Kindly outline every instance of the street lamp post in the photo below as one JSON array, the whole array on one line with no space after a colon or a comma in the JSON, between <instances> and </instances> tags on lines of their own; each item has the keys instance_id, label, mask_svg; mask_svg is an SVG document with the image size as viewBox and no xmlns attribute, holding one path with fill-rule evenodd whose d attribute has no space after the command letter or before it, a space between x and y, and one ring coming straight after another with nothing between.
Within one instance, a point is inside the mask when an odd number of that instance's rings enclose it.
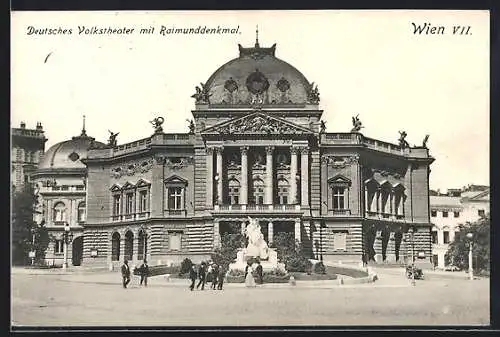
<instances>
[{"instance_id":1,"label":"street lamp post","mask_svg":"<svg viewBox=\"0 0 500 337\"><path fill-rule=\"evenodd\" d=\"M68 265L67 258L68 260L68 244L72 241L73 237L73 235L70 230L70 227L68 223L66 223L64 227L63 239L64 245L64 252L63 250L64 255L63 268L64 270L67 269Z\"/></svg>"},{"instance_id":2,"label":"street lamp post","mask_svg":"<svg viewBox=\"0 0 500 337\"><path fill-rule=\"evenodd\" d=\"M469 268L469 279L472 280L474 279L473 274L473 257L472 253L473 247L473 233L469 232L466 236L468 238L469 242L469 253L468 257L469 265L468 270Z\"/></svg>"},{"instance_id":3,"label":"street lamp post","mask_svg":"<svg viewBox=\"0 0 500 337\"><path fill-rule=\"evenodd\" d=\"M413 287L414 286L416 285L415 280L415 276L414 257L414 233L413 228L409 228L408 231L410 237L411 251L411 275L412 279L411 283Z\"/></svg>"}]
</instances>

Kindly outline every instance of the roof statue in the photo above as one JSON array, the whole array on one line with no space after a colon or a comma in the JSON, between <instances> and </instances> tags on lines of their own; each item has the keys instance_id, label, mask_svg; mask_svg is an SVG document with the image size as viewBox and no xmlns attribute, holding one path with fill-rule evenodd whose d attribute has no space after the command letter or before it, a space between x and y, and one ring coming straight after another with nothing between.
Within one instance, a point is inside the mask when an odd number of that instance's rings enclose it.
<instances>
[{"instance_id":1,"label":"roof statue","mask_svg":"<svg viewBox=\"0 0 500 337\"><path fill-rule=\"evenodd\" d=\"M409 144L405 139L407 135L408 134L404 131L399 131L400 135L399 142L399 146L403 149L408 148L409 146Z\"/></svg>"},{"instance_id":2,"label":"roof statue","mask_svg":"<svg viewBox=\"0 0 500 337\"><path fill-rule=\"evenodd\" d=\"M151 121L150 122L153 126L154 130L155 128L155 133L162 133L163 131L163 129L161 125L164 123L164 118L160 116L155 118Z\"/></svg>"},{"instance_id":3,"label":"roof statue","mask_svg":"<svg viewBox=\"0 0 500 337\"><path fill-rule=\"evenodd\" d=\"M358 132L365 126L362 126L362 123L359 118L359 114L354 117L352 117L352 121L353 127L351 130L351 132Z\"/></svg>"},{"instance_id":4,"label":"roof statue","mask_svg":"<svg viewBox=\"0 0 500 337\"><path fill-rule=\"evenodd\" d=\"M316 86L314 82L312 82L309 87L307 94L307 99L308 103L314 104L318 104L320 100L320 96L319 91L317 85Z\"/></svg>"},{"instance_id":5,"label":"roof statue","mask_svg":"<svg viewBox=\"0 0 500 337\"><path fill-rule=\"evenodd\" d=\"M321 121L320 124L320 133L325 133L326 131L326 125L325 121Z\"/></svg>"},{"instance_id":6,"label":"roof statue","mask_svg":"<svg viewBox=\"0 0 500 337\"><path fill-rule=\"evenodd\" d=\"M196 104L208 104L210 103L210 99L211 93L210 95L209 90L204 83L200 83L200 86L196 86L195 90L197 91L190 97L195 98L196 102Z\"/></svg>"},{"instance_id":7,"label":"roof statue","mask_svg":"<svg viewBox=\"0 0 500 337\"><path fill-rule=\"evenodd\" d=\"M427 134L424 138L423 143L422 141L422 146L423 148L427 148L427 143L430 135Z\"/></svg>"},{"instance_id":8,"label":"roof statue","mask_svg":"<svg viewBox=\"0 0 500 337\"><path fill-rule=\"evenodd\" d=\"M195 125L193 119L186 119L186 120L189 124L189 134L194 134L195 130Z\"/></svg>"},{"instance_id":9,"label":"roof statue","mask_svg":"<svg viewBox=\"0 0 500 337\"><path fill-rule=\"evenodd\" d=\"M108 143L109 146L113 147L117 146L117 141L116 139L119 133L113 133L112 131L108 130L108 131L110 134L109 138Z\"/></svg>"}]
</instances>

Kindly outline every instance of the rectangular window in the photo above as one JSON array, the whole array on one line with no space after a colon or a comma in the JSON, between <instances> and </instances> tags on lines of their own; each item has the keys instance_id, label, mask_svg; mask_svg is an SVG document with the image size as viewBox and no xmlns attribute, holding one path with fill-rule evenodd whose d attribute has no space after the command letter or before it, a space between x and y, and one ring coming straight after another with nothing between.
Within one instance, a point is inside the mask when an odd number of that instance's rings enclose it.
<instances>
[{"instance_id":1,"label":"rectangular window","mask_svg":"<svg viewBox=\"0 0 500 337\"><path fill-rule=\"evenodd\" d=\"M132 214L133 212L133 193L130 193L126 194L126 214Z\"/></svg>"},{"instance_id":2,"label":"rectangular window","mask_svg":"<svg viewBox=\"0 0 500 337\"><path fill-rule=\"evenodd\" d=\"M450 236L449 231L444 231L443 234L443 240L444 244L448 244L450 241Z\"/></svg>"},{"instance_id":3,"label":"rectangular window","mask_svg":"<svg viewBox=\"0 0 500 337\"><path fill-rule=\"evenodd\" d=\"M146 212L148 210L147 203L147 191L141 191L140 194L140 212Z\"/></svg>"},{"instance_id":4,"label":"rectangular window","mask_svg":"<svg viewBox=\"0 0 500 337\"><path fill-rule=\"evenodd\" d=\"M333 209L336 210L340 210L345 208L344 205L344 201L345 197L344 195L345 189L342 187L334 187L333 190Z\"/></svg>"},{"instance_id":5,"label":"rectangular window","mask_svg":"<svg viewBox=\"0 0 500 337\"><path fill-rule=\"evenodd\" d=\"M437 211L435 210L431 210L431 217L436 217L437 215Z\"/></svg>"},{"instance_id":6,"label":"rectangular window","mask_svg":"<svg viewBox=\"0 0 500 337\"><path fill-rule=\"evenodd\" d=\"M280 200L280 204L285 204L289 203L287 201L287 197L286 195L282 195Z\"/></svg>"},{"instance_id":7,"label":"rectangular window","mask_svg":"<svg viewBox=\"0 0 500 337\"><path fill-rule=\"evenodd\" d=\"M460 212L458 211L454 211L454 218L458 218L460 216Z\"/></svg>"},{"instance_id":8,"label":"rectangular window","mask_svg":"<svg viewBox=\"0 0 500 337\"><path fill-rule=\"evenodd\" d=\"M478 209L478 216L483 217L485 216L485 210L484 209L480 209L479 211Z\"/></svg>"},{"instance_id":9,"label":"rectangular window","mask_svg":"<svg viewBox=\"0 0 500 337\"><path fill-rule=\"evenodd\" d=\"M432 242L433 244L437 244L438 242L438 238L437 233L438 235L437 231L432 231L431 234L432 238Z\"/></svg>"},{"instance_id":10,"label":"rectangular window","mask_svg":"<svg viewBox=\"0 0 500 337\"><path fill-rule=\"evenodd\" d=\"M169 188L168 189L168 208L172 210L181 210L183 209L182 200L182 188L180 187L171 187Z\"/></svg>"},{"instance_id":11,"label":"rectangular window","mask_svg":"<svg viewBox=\"0 0 500 337\"><path fill-rule=\"evenodd\" d=\"M443 217L448 217L448 211L443 211L442 214Z\"/></svg>"},{"instance_id":12,"label":"rectangular window","mask_svg":"<svg viewBox=\"0 0 500 337\"><path fill-rule=\"evenodd\" d=\"M30 156L29 151L26 151L25 149L24 154L25 160L23 161L28 162L29 162Z\"/></svg>"},{"instance_id":13,"label":"rectangular window","mask_svg":"<svg viewBox=\"0 0 500 337\"><path fill-rule=\"evenodd\" d=\"M62 240L56 240L54 244L54 253L57 254L62 254L64 251L64 245Z\"/></svg>"},{"instance_id":14,"label":"rectangular window","mask_svg":"<svg viewBox=\"0 0 500 337\"><path fill-rule=\"evenodd\" d=\"M116 195L114 196L113 205L113 215L119 215L120 213L120 203L121 199L120 195Z\"/></svg>"},{"instance_id":15,"label":"rectangular window","mask_svg":"<svg viewBox=\"0 0 500 337\"><path fill-rule=\"evenodd\" d=\"M264 203L263 200L263 196L258 196L257 199L257 204L263 204Z\"/></svg>"},{"instance_id":16,"label":"rectangular window","mask_svg":"<svg viewBox=\"0 0 500 337\"><path fill-rule=\"evenodd\" d=\"M169 232L169 250L178 251L182 250L181 249L181 245L182 233L180 232Z\"/></svg>"}]
</instances>

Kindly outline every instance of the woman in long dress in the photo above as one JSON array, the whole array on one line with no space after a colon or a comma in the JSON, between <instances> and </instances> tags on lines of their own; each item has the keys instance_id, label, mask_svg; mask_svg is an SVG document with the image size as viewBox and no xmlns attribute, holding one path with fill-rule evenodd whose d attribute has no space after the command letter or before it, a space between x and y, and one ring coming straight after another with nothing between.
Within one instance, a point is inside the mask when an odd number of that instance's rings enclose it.
<instances>
[{"instance_id":1,"label":"woman in long dress","mask_svg":"<svg viewBox=\"0 0 500 337\"><path fill-rule=\"evenodd\" d=\"M256 285L255 280L252 274L253 269L252 268L250 264L247 264L245 271L246 276L245 277L245 283L246 287L255 287Z\"/></svg>"}]
</instances>

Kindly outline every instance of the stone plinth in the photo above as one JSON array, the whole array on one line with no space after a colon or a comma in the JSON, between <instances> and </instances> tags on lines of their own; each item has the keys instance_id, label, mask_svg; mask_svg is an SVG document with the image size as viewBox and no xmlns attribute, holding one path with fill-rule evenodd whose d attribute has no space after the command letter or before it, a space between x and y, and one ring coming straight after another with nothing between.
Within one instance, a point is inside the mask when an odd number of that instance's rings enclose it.
<instances>
[{"instance_id":1,"label":"stone plinth","mask_svg":"<svg viewBox=\"0 0 500 337\"><path fill-rule=\"evenodd\" d=\"M285 270L285 267L283 263L279 263L277 257L277 253L275 249L269 248L268 252L270 257L266 260L259 260L264 272L265 271L270 271L276 269ZM236 262L229 265L229 270L245 270L247 264L247 260L255 256L246 255L246 249L240 249L237 253L237 257Z\"/></svg>"}]
</instances>

